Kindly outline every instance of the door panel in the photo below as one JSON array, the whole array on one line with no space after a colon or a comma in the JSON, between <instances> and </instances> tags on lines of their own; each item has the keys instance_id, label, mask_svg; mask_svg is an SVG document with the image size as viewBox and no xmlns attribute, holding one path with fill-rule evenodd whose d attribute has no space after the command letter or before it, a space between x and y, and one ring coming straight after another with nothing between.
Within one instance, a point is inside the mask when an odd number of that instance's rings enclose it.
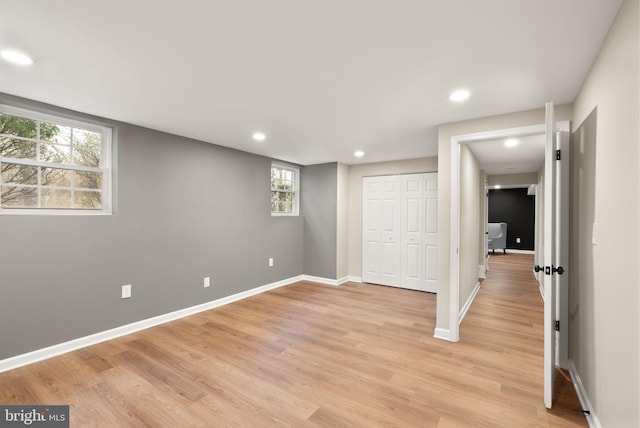
<instances>
[{"instance_id":1,"label":"door panel","mask_svg":"<svg viewBox=\"0 0 640 428\"><path fill-rule=\"evenodd\" d=\"M381 219L382 215L381 204L381 182L379 178L375 177L368 177L363 180L363 274L363 281L376 283L380 280L382 269L382 248Z\"/></svg>"},{"instance_id":2,"label":"door panel","mask_svg":"<svg viewBox=\"0 0 640 428\"><path fill-rule=\"evenodd\" d=\"M424 174L413 174L411 175L405 175L401 177L403 185L402 200L402 274L401 287L417 290L422 290L423 253L422 244L422 232L424 227L423 218L423 178Z\"/></svg>"},{"instance_id":3,"label":"door panel","mask_svg":"<svg viewBox=\"0 0 640 428\"><path fill-rule=\"evenodd\" d=\"M569 164L568 135L556 131L556 125L554 120L553 103L546 103L546 129L544 201L544 314L544 400L546 408L551 408L553 404L555 370L558 363L566 353L566 349L556 349L559 336L556 330L556 321L560 321L560 328L566 336L567 322L567 308L566 304L568 272L564 272L568 267L568 203L568 172ZM557 156L559 149L561 156ZM559 290L560 286L565 289Z\"/></svg>"},{"instance_id":4,"label":"door panel","mask_svg":"<svg viewBox=\"0 0 640 428\"><path fill-rule=\"evenodd\" d=\"M424 181L424 207L424 224L425 224L423 236L424 252L424 269L422 290L430 292L437 292L437 173L425 174Z\"/></svg>"}]
</instances>

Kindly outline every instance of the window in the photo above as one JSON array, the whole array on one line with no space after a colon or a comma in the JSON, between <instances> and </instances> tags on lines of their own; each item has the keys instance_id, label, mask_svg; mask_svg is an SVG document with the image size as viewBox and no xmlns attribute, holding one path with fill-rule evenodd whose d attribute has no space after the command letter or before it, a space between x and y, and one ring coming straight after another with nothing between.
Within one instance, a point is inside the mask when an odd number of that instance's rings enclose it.
<instances>
[{"instance_id":1,"label":"window","mask_svg":"<svg viewBox=\"0 0 640 428\"><path fill-rule=\"evenodd\" d=\"M299 169L274 163L271 168L271 211L272 215L298 215L298 185Z\"/></svg>"},{"instance_id":2,"label":"window","mask_svg":"<svg viewBox=\"0 0 640 428\"><path fill-rule=\"evenodd\" d=\"M0 214L46 214L81 213L90 214L111 212L110 188L111 182L111 128L0 105Z\"/></svg>"}]
</instances>

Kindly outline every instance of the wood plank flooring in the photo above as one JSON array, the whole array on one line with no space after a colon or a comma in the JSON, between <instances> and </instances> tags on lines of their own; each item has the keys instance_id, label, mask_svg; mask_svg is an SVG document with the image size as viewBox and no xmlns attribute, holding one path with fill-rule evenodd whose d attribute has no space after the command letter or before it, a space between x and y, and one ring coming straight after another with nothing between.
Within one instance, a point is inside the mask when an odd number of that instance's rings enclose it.
<instances>
[{"instance_id":1,"label":"wood plank flooring","mask_svg":"<svg viewBox=\"0 0 640 428\"><path fill-rule=\"evenodd\" d=\"M301 282L157 327L0 374L0 404L71 404L71 427L442 427L587 427L584 417L572 409L579 408L570 384L563 383L553 411L544 409L542 391L542 302L531 272L532 256L509 254L491 256L491 270L461 327L461 342L451 343L434 339L435 295L380 286L350 283L337 287Z\"/></svg>"}]
</instances>

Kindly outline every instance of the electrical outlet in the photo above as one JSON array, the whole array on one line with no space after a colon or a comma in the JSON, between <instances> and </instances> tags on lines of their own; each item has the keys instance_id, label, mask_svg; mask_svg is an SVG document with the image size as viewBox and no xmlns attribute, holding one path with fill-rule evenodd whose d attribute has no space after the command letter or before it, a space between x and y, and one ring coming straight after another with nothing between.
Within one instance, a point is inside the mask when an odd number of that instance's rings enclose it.
<instances>
[{"instance_id":1,"label":"electrical outlet","mask_svg":"<svg viewBox=\"0 0 640 428\"><path fill-rule=\"evenodd\" d=\"M210 287L210 277L205 277L204 280L204 288L206 288Z\"/></svg>"},{"instance_id":2,"label":"electrical outlet","mask_svg":"<svg viewBox=\"0 0 640 428\"><path fill-rule=\"evenodd\" d=\"M126 299L131 298L132 293L131 290L132 286L130 285L123 285L122 288L121 293L121 297L122 299Z\"/></svg>"},{"instance_id":3,"label":"electrical outlet","mask_svg":"<svg viewBox=\"0 0 640 428\"><path fill-rule=\"evenodd\" d=\"M273 258L269 258L268 264L269 262L269 267L273 267L274 265L274 260Z\"/></svg>"},{"instance_id":4,"label":"electrical outlet","mask_svg":"<svg viewBox=\"0 0 640 428\"><path fill-rule=\"evenodd\" d=\"M519 238L516 238L516 243L520 244L521 242L521 238L517 237Z\"/></svg>"}]
</instances>

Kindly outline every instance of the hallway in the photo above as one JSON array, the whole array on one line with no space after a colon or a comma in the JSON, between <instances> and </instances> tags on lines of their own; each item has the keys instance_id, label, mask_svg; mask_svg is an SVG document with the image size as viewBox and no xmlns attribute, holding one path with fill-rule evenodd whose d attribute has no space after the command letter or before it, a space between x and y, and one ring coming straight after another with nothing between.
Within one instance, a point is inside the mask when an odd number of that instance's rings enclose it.
<instances>
[{"instance_id":1,"label":"hallway","mask_svg":"<svg viewBox=\"0 0 640 428\"><path fill-rule=\"evenodd\" d=\"M583 415L575 410L581 408L567 372L558 371L556 377L556 393L553 410L547 411L543 403L543 303L537 282L533 274L534 255L513 253L490 255L489 264L490 270L460 327L460 345L474 349L463 351L473 355L474 365L481 366L486 380L501 381L501 391L516 406L525 406L535 405L539 421L546 420L549 426L586 427L587 423Z\"/></svg>"}]
</instances>

